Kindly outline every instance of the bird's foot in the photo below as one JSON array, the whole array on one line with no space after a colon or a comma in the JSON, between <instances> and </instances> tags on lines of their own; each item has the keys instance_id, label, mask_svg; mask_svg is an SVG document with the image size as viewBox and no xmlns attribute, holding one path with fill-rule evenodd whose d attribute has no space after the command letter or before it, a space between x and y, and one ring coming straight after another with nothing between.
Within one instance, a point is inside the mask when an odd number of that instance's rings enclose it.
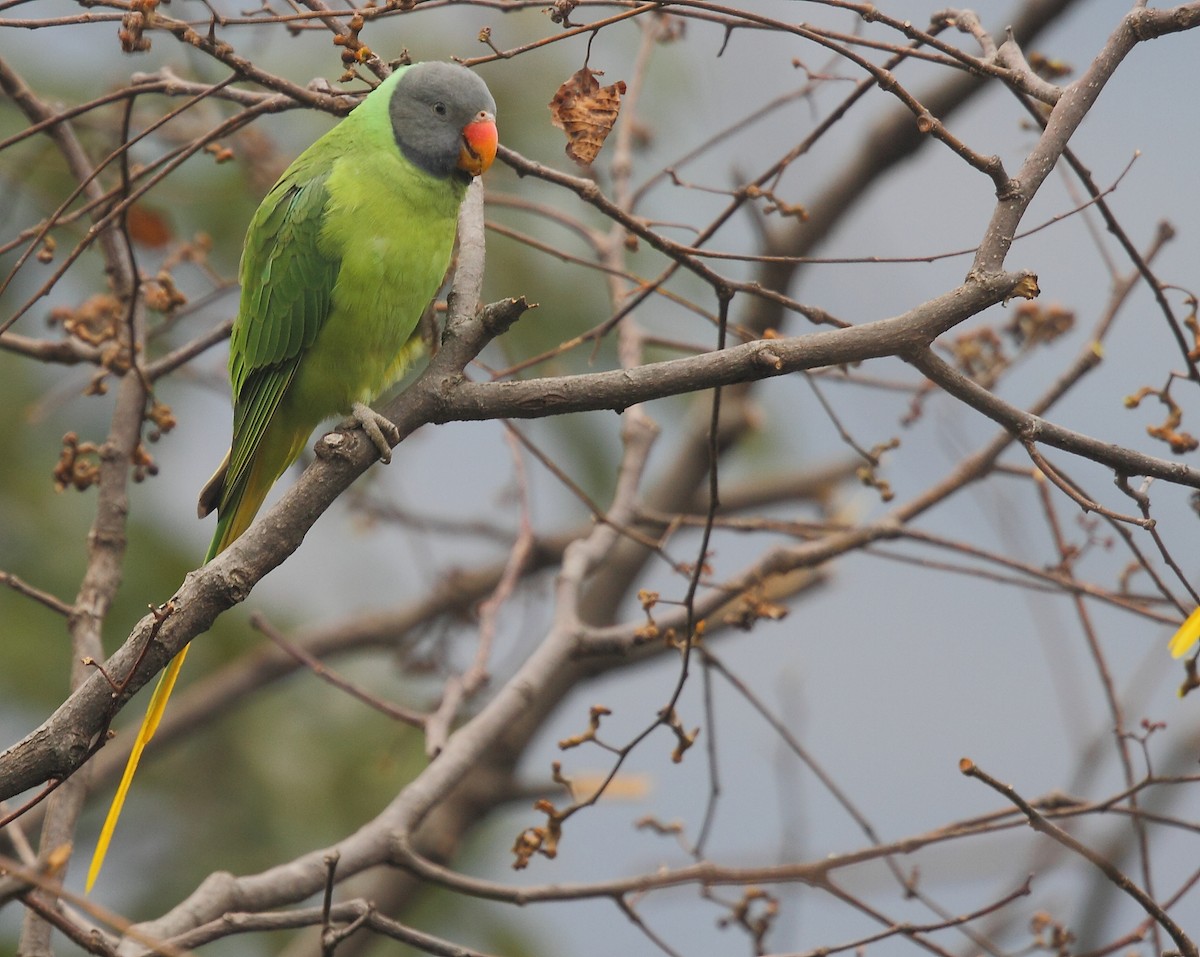
<instances>
[{"instance_id":1,"label":"bird's foot","mask_svg":"<svg viewBox=\"0 0 1200 957\"><path fill-rule=\"evenodd\" d=\"M400 431L393 422L364 403L353 404L351 417L345 424L349 427L360 427L375 446L382 461L387 465L391 460L391 446L400 440Z\"/></svg>"}]
</instances>

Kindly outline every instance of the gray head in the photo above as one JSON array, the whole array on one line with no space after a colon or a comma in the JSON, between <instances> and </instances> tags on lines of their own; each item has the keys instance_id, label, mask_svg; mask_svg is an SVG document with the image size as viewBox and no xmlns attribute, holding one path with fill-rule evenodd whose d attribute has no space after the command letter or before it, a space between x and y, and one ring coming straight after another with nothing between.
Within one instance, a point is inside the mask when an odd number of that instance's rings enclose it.
<instances>
[{"instance_id":1,"label":"gray head","mask_svg":"<svg viewBox=\"0 0 1200 957\"><path fill-rule=\"evenodd\" d=\"M485 170L494 156L496 143L495 102L484 82L466 67L447 62L425 62L408 67L395 86L389 105L389 113L395 139L404 156L421 169L440 178L457 177L465 181Z\"/></svg>"}]
</instances>

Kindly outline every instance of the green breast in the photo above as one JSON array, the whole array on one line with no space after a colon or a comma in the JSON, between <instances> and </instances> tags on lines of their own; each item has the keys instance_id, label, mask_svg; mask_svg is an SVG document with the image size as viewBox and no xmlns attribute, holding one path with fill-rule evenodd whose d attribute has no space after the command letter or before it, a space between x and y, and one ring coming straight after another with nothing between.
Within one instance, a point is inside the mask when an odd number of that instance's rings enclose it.
<instances>
[{"instance_id":1,"label":"green breast","mask_svg":"<svg viewBox=\"0 0 1200 957\"><path fill-rule=\"evenodd\" d=\"M448 270L456 229L457 214L466 187L457 181L439 180L415 169L397 150L389 128L363 122L362 129L346 129L358 111L338 129L347 135L327 181L328 200L319 242L324 254L340 262L328 316L312 348L302 360L293 386L294 402L310 410L320 406L324 416L346 412L355 401L371 402L400 376L413 352L408 346L423 310L436 294Z\"/></svg>"}]
</instances>

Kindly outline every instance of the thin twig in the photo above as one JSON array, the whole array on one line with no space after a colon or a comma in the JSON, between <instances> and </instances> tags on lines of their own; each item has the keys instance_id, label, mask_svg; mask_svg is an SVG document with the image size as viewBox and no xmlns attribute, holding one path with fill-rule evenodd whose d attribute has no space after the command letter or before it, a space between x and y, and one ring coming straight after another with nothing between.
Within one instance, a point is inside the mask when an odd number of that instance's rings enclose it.
<instances>
[{"instance_id":1,"label":"thin twig","mask_svg":"<svg viewBox=\"0 0 1200 957\"><path fill-rule=\"evenodd\" d=\"M1118 868L1104 857L1082 843L1050 821L1025 800L1012 786L1003 784L989 775L965 757L960 763L960 772L981 781L1011 802L1023 813L1033 829L1044 834L1086 860L1102 872L1109 881L1139 904L1153 920L1167 932L1185 957L1197 957L1198 953L1196 945L1154 899L1149 896Z\"/></svg>"},{"instance_id":2,"label":"thin twig","mask_svg":"<svg viewBox=\"0 0 1200 957\"><path fill-rule=\"evenodd\" d=\"M332 669L298 645L288 640L259 612L253 612L250 619L250 624L278 647L299 662L317 677L393 720L423 730L428 720L426 715L381 699Z\"/></svg>"}]
</instances>

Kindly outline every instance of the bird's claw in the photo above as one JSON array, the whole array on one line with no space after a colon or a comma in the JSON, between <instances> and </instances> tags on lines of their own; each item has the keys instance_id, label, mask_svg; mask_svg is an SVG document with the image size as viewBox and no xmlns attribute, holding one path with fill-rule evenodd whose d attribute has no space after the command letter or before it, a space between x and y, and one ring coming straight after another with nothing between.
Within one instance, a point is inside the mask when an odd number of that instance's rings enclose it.
<instances>
[{"instance_id":1,"label":"bird's claw","mask_svg":"<svg viewBox=\"0 0 1200 957\"><path fill-rule=\"evenodd\" d=\"M352 409L352 414L349 424L361 428L376 448L382 461L386 464L391 462L391 447L401 439L399 429L393 422L364 403L355 403Z\"/></svg>"}]
</instances>

